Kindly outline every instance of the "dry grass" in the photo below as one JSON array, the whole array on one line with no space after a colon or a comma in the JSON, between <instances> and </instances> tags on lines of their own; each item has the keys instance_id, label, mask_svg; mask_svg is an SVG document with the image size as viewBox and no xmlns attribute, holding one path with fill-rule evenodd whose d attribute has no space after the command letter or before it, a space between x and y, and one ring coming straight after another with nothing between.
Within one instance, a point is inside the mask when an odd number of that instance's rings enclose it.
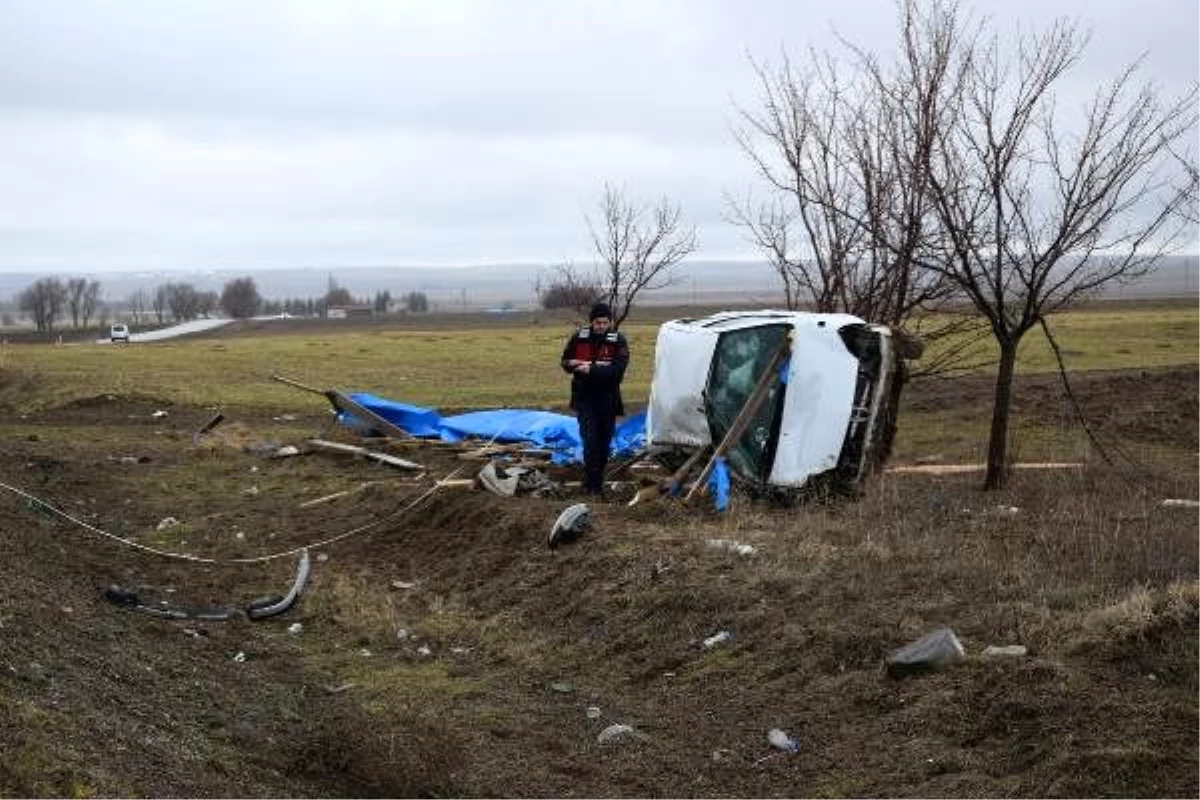
<instances>
[{"instance_id":1,"label":"dry grass","mask_svg":"<svg viewBox=\"0 0 1200 800\"><path fill-rule=\"evenodd\" d=\"M437 493L410 513L393 516L424 484L361 461L320 454L274 461L253 453L263 439L293 442L328 422L323 400L291 422L275 419L309 400L285 387L262 393L247 349L217 386L190 386L188 392L246 398L207 447L194 445L189 433L211 416L210 406L173 402L165 420L149 418L177 379L156 383L152 358L137 369L138 396L109 401L60 375L35 390L45 409L27 420L8 417L0 477L67 506L102 527L229 558L267 553L319 540L386 517L387 523L315 551L313 578L299 606L275 621L214 626L194 637L158 620L132 617L96 601L93 584L115 580L180 586L179 595L245 599L288 585L293 560L240 570L175 566L89 541L18 506L0 506L9 576L0 613L2 659L20 675L2 673L0 794L218 795L240 787L247 796L1196 796L1197 546L1195 511L1158 505L1163 496L1196 498L1196 416L1176 400L1195 380L1184 372L1096 377L1083 393L1104 432L1142 458L1137 472L1088 456L1077 471L1018 471L1003 492L981 493L978 475L886 474L871 482L862 498L776 507L738 496L724 515L700 503L595 504L592 531L575 545L549 551L544 538L563 500L497 497L481 492ZM902 452L948 462L980 443L966 435L987 391L967 381L913 397L912 415L902 417ZM893 681L880 668L887 653L943 624L953 628L967 648L966 664L918 679ZM1022 455L1073 447L1070 418L1055 415L1053 383L1020 386L1047 441L1015 446ZM323 384L319 364L351 381L365 363L303 336L298 341L321 354L299 378ZM764 731L777 725L801 738L801 754L771 757ZM615 721L634 725L643 736L614 747L598 745L597 732ZM381 478L389 479L342 501L301 508L310 499ZM984 660L985 646L1025 644L1030 655L1019 660ZM404 452L441 476L456 457ZM708 544L714 538L752 545L749 555ZM171 533L153 528L167 514L186 523ZM204 352L200 350L144 349L172 359ZM112 455L146 455L148 461L113 465ZM710 648L703 641L723 629L733 638ZM391 369L379 350L361 355ZM197 367L210 381L218 360Z\"/></svg>"}]
</instances>

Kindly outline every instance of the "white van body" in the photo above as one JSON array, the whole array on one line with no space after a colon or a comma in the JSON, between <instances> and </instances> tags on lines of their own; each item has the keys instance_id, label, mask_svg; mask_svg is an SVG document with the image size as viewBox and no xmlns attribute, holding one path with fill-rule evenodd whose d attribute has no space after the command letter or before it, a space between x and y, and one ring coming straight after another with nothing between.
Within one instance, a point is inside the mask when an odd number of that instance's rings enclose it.
<instances>
[{"instance_id":1,"label":"white van body","mask_svg":"<svg viewBox=\"0 0 1200 800\"><path fill-rule=\"evenodd\" d=\"M117 323L110 326L110 342L123 342L128 343L130 340L130 335L128 325Z\"/></svg>"},{"instance_id":2,"label":"white van body","mask_svg":"<svg viewBox=\"0 0 1200 800\"><path fill-rule=\"evenodd\" d=\"M891 449L887 418L894 414L897 362L889 327L869 324L856 316L782 311L721 312L705 318L672 320L660 326L647 420L647 443L653 448L714 446L762 373L768 352L761 344L753 354L742 346L772 328L770 351L787 342L789 358L759 416L742 439L751 454L730 465L735 474L758 486L800 488L816 475L836 470L840 482L854 487ZM849 348L852 341L860 351L858 356Z\"/></svg>"}]
</instances>

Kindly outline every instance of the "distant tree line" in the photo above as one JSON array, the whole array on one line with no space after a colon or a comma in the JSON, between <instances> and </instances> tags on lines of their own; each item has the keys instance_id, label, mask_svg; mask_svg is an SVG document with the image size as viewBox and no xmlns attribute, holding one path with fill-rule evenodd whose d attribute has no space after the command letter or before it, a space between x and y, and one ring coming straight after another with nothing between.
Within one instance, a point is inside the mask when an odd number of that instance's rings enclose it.
<instances>
[{"instance_id":1,"label":"distant tree line","mask_svg":"<svg viewBox=\"0 0 1200 800\"><path fill-rule=\"evenodd\" d=\"M51 333L68 325L73 331L106 325L108 320L121 315L136 322L152 321L160 325L209 317L219 312L231 318L244 319L260 314L305 317L324 317L332 307L369 305L374 313L383 314L401 310L408 313L429 312L430 304L425 292L404 293L397 304L389 290L376 291L371 302L355 297L330 277L326 293L319 297L276 299L268 300L261 297L254 279L248 276L227 281L220 292L198 290L194 285L184 282L168 282L152 290L138 289L127 296L122 303L103 302L101 298L102 285L99 281L82 278L62 278L53 276L39 279L15 296L16 309L25 314L39 332ZM4 325L13 325L12 315L5 313Z\"/></svg>"},{"instance_id":2,"label":"distant tree line","mask_svg":"<svg viewBox=\"0 0 1200 800\"><path fill-rule=\"evenodd\" d=\"M17 307L28 314L39 332L53 332L57 323L69 316L73 329L87 328L99 309L100 283L77 277L65 280L55 277L41 278L17 296Z\"/></svg>"}]
</instances>

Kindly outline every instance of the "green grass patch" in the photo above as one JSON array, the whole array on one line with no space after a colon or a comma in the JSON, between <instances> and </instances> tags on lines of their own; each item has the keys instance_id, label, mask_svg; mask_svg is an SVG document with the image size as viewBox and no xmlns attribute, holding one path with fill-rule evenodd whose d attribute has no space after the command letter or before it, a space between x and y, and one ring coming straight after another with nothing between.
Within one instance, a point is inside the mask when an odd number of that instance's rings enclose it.
<instances>
[{"instance_id":1,"label":"green grass patch","mask_svg":"<svg viewBox=\"0 0 1200 800\"><path fill-rule=\"evenodd\" d=\"M370 393L415 404L440 408L563 407L568 394L568 379L557 364L569 329L552 330L533 325L523 330L492 330L482 327L465 330L430 332L414 331L332 332L320 336L260 335L212 340L195 339L117 347L102 344L73 346L29 345L8 348L0 374L0 403L21 410L36 410L103 395L140 396L180 404L203 406L241 406L267 410L292 409L307 402L325 404L319 397L299 395L296 389L272 380L275 373L316 388ZM627 396L635 402L648 396L657 326L634 326L626 332L635 344L625 386Z\"/></svg>"},{"instance_id":2,"label":"green grass patch","mask_svg":"<svg viewBox=\"0 0 1200 800\"><path fill-rule=\"evenodd\" d=\"M271 379L276 373L316 388L368 392L391 399L442 409L517 407L564 408L569 384L557 361L570 326L487 327L483 319L476 328L434 331L387 329L195 339L117 347L103 344L6 346L0 365L0 403L17 411L41 410L101 396L139 397L192 406L232 406L267 411L294 410L325 401ZM1155 367L1196 363L1200 318L1196 307L1151 307L1091 308L1055 315L1049 322L1071 371ZM625 383L626 402L635 407L648 401L658 324L638 323L623 328L632 345L632 359ZM1021 343L1019 373L1044 372L1057 369L1053 354L1041 330L1032 330ZM995 356L990 341L980 353L985 362Z\"/></svg>"}]
</instances>

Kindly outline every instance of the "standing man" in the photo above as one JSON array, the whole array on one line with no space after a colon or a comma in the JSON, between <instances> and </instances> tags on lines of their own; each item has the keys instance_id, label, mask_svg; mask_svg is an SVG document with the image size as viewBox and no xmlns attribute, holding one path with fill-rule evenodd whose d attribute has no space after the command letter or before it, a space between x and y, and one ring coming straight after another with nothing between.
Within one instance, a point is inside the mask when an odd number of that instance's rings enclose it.
<instances>
[{"instance_id":1,"label":"standing man","mask_svg":"<svg viewBox=\"0 0 1200 800\"><path fill-rule=\"evenodd\" d=\"M625 413L619 388L628 363L629 351L625 336L612 329L611 309L606 303L596 302L589 312L589 324L572 335L563 351L560 366L572 376L570 407L576 412L583 447L585 492L601 496L604 486L604 475L617 417Z\"/></svg>"}]
</instances>

